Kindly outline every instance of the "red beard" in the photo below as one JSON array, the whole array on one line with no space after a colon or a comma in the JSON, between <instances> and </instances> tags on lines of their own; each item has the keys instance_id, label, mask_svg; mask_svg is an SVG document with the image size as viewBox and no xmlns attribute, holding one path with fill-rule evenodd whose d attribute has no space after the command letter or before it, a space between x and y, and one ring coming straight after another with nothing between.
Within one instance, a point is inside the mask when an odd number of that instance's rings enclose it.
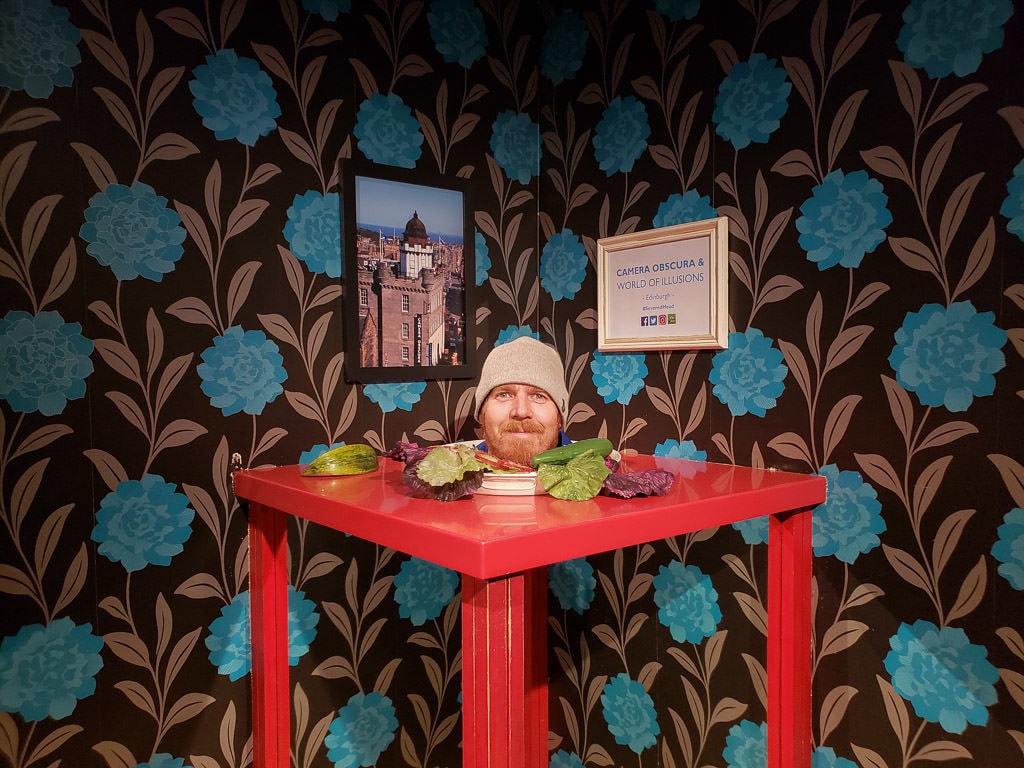
<instances>
[{"instance_id":1,"label":"red beard","mask_svg":"<svg viewBox=\"0 0 1024 768\"><path fill-rule=\"evenodd\" d=\"M528 465L534 455L554 447L557 443L558 433L555 427L547 428L539 421L529 419L521 421L513 420L505 421L498 426L496 435L484 435L489 453L503 459ZM517 435L512 433L530 433L527 435Z\"/></svg>"}]
</instances>

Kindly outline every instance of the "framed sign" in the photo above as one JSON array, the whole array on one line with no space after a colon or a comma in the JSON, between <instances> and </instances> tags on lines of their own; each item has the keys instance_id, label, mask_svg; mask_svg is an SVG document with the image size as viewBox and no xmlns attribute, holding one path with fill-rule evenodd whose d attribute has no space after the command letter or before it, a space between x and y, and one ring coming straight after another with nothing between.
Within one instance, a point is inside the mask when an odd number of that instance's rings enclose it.
<instances>
[{"instance_id":1,"label":"framed sign","mask_svg":"<svg viewBox=\"0 0 1024 768\"><path fill-rule=\"evenodd\" d=\"M387 382L471 378L476 375L472 294L475 263L471 212L465 179L432 177L420 172L347 160L341 166L342 241L345 257L344 321L346 378L360 382Z\"/></svg>"},{"instance_id":2,"label":"framed sign","mask_svg":"<svg viewBox=\"0 0 1024 768\"><path fill-rule=\"evenodd\" d=\"M725 349L728 341L728 221L726 217L711 219L604 238L597 240L597 294L598 348L603 351L665 350L702 348Z\"/></svg>"}]
</instances>

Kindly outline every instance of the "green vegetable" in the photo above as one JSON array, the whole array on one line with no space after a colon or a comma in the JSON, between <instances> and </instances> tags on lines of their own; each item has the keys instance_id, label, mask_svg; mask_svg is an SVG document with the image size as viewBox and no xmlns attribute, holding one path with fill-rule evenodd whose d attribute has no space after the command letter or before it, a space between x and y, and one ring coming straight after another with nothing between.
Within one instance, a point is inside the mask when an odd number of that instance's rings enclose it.
<instances>
[{"instance_id":1,"label":"green vegetable","mask_svg":"<svg viewBox=\"0 0 1024 768\"><path fill-rule=\"evenodd\" d=\"M465 445L453 446L438 446L429 451L426 455L415 467L415 473L418 478L431 486L440 487L463 480L467 474L481 473L489 466L477 458L475 448Z\"/></svg>"},{"instance_id":2,"label":"green vegetable","mask_svg":"<svg viewBox=\"0 0 1024 768\"><path fill-rule=\"evenodd\" d=\"M607 438L593 438L577 441L568 445L554 448L535 455L531 461L531 465L536 468L546 464L554 464L558 465L565 464L575 457L579 456L587 451L591 451L602 459L610 454L613 449L612 443Z\"/></svg>"},{"instance_id":3,"label":"green vegetable","mask_svg":"<svg viewBox=\"0 0 1024 768\"><path fill-rule=\"evenodd\" d=\"M563 464L543 463L538 468L538 479L549 495L555 498L574 501L582 501L592 498L598 494L610 472L604 461L604 457L590 449L585 449L583 453L576 455Z\"/></svg>"},{"instance_id":4,"label":"green vegetable","mask_svg":"<svg viewBox=\"0 0 1024 768\"><path fill-rule=\"evenodd\" d=\"M378 466L378 457L376 453L370 446L363 444L351 444L337 447L323 453L306 466L301 475L306 476L329 476L362 474L376 470Z\"/></svg>"}]
</instances>

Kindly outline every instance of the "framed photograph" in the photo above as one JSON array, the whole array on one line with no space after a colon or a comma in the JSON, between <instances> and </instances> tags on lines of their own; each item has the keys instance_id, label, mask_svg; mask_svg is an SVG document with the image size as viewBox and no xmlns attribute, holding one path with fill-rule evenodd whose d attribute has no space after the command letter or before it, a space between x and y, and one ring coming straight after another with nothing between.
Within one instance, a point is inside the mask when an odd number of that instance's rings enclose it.
<instances>
[{"instance_id":1,"label":"framed photograph","mask_svg":"<svg viewBox=\"0 0 1024 768\"><path fill-rule=\"evenodd\" d=\"M421 172L346 160L341 165L342 244L344 251L344 314L346 378L356 382L392 382L470 378L476 376L474 310L471 302L475 269L472 219L466 179L431 177Z\"/></svg>"},{"instance_id":2,"label":"framed photograph","mask_svg":"<svg viewBox=\"0 0 1024 768\"><path fill-rule=\"evenodd\" d=\"M725 349L728 341L728 222L726 216L706 220L599 239L597 243L598 294L597 299L598 347L601 351L638 351L711 348Z\"/></svg>"}]
</instances>

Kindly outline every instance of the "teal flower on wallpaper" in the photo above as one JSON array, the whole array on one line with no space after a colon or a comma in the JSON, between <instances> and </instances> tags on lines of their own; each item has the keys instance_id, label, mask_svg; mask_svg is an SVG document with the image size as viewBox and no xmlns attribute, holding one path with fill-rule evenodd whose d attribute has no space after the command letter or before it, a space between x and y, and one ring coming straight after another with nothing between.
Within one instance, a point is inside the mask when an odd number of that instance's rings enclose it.
<instances>
[{"instance_id":1,"label":"teal flower on wallpaper","mask_svg":"<svg viewBox=\"0 0 1024 768\"><path fill-rule=\"evenodd\" d=\"M813 749L811 760L811 768L858 768L857 764L850 760L836 755L834 750L829 747L820 746Z\"/></svg>"},{"instance_id":2,"label":"teal flower on wallpaper","mask_svg":"<svg viewBox=\"0 0 1024 768\"><path fill-rule=\"evenodd\" d=\"M997 540L991 550L992 555L1000 564L997 569L998 573L1006 579L1014 589L1024 591L1024 510L1016 506L1004 516L1002 524L997 528Z\"/></svg>"},{"instance_id":3,"label":"teal flower on wallpaper","mask_svg":"<svg viewBox=\"0 0 1024 768\"><path fill-rule=\"evenodd\" d=\"M547 25L542 41L540 70L555 85L575 77L581 66L586 50L589 35L583 17L575 9L565 9Z\"/></svg>"},{"instance_id":4,"label":"teal flower on wallpaper","mask_svg":"<svg viewBox=\"0 0 1024 768\"><path fill-rule=\"evenodd\" d=\"M398 722L395 716L395 710L390 698L374 690L368 694L357 693L351 697L345 705L338 710L338 715L331 723L323 743L328 748L327 757L339 768L367 767L376 765L381 755L394 740Z\"/></svg>"},{"instance_id":5,"label":"teal flower on wallpaper","mask_svg":"<svg viewBox=\"0 0 1024 768\"><path fill-rule=\"evenodd\" d=\"M234 597L231 602L221 609L220 614L209 626L210 633L205 640L210 662L217 668L218 673L226 676L233 682L248 674L251 668L251 619L249 591L243 591ZM317 633L315 628L319 620L313 601L305 599L305 593L288 584L287 590L288 614L288 660L290 666L296 666L300 658L306 654Z\"/></svg>"},{"instance_id":6,"label":"teal flower on wallpaper","mask_svg":"<svg viewBox=\"0 0 1024 768\"><path fill-rule=\"evenodd\" d=\"M418 122L407 105L395 94L381 94L377 93L364 100L358 108L356 123L353 132L358 141L358 148L368 159L379 164L413 169L422 152L423 135Z\"/></svg>"},{"instance_id":7,"label":"teal flower on wallpaper","mask_svg":"<svg viewBox=\"0 0 1024 768\"><path fill-rule=\"evenodd\" d=\"M154 474L144 474L141 480L129 480L118 483L116 489L105 495L96 514L96 523L91 535L92 540L99 543L98 552L113 562L120 562L129 573L143 569L148 565L167 566L173 557L182 552L184 543L192 534L191 524L195 514L186 495L176 492L177 486Z\"/></svg>"},{"instance_id":8,"label":"teal flower on wallpaper","mask_svg":"<svg viewBox=\"0 0 1024 768\"><path fill-rule=\"evenodd\" d=\"M905 62L913 67L923 67L930 78L939 78L952 74L962 77L976 72L984 54L994 51L1002 46L1004 38L1003 26L1014 12L1013 0L912 0L903 13L904 24L897 39L897 45L904 54Z\"/></svg>"},{"instance_id":9,"label":"teal flower on wallpaper","mask_svg":"<svg viewBox=\"0 0 1024 768\"><path fill-rule=\"evenodd\" d=\"M724 139L732 143L735 149L741 149L752 143L766 143L773 132L777 129L788 108L787 100L792 87L783 68L779 67L774 59L770 59L761 53L754 53L748 61L735 64L718 88L712 119L716 126L716 133Z\"/></svg>"},{"instance_id":10,"label":"teal flower on wallpaper","mask_svg":"<svg viewBox=\"0 0 1024 768\"><path fill-rule=\"evenodd\" d=\"M885 229L894 219L887 207L888 199L880 182L869 177L865 171L856 171L849 174L837 170L828 174L823 181L812 190L812 196L801 205L801 215L795 223L800 235L798 241L811 262L816 262L820 271L836 265L851 268L859 267L865 254L873 252L886 238Z\"/></svg>"},{"instance_id":11,"label":"teal flower on wallpaper","mask_svg":"<svg viewBox=\"0 0 1024 768\"><path fill-rule=\"evenodd\" d=\"M568 752L564 750L559 750L550 757L548 768L584 768L583 762L577 754Z\"/></svg>"},{"instance_id":12,"label":"teal flower on wallpaper","mask_svg":"<svg viewBox=\"0 0 1024 768\"><path fill-rule=\"evenodd\" d=\"M740 532L744 541L748 545L767 544L769 536L769 520L768 516L763 516L737 522L732 524L732 528Z\"/></svg>"},{"instance_id":13,"label":"teal flower on wallpaper","mask_svg":"<svg viewBox=\"0 0 1024 768\"><path fill-rule=\"evenodd\" d=\"M322 194L314 189L294 197L292 205L287 209L287 221L282 232L293 255L305 263L310 272L338 279L342 273L342 256L340 199L337 193Z\"/></svg>"},{"instance_id":14,"label":"teal flower on wallpaper","mask_svg":"<svg viewBox=\"0 0 1024 768\"><path fill-rule=\"evenodd\" d=\"M213 406L221 409L226 417L242 411L256 416L283 391L282 383L288 378L278 346L261 331L245 331L239 326L231 326L201 354L202 363L196 367L202 381L201 389L210 399Z\"/></svg>"},{"instance_id":15,"label":"teal flower on wallpaper","mask_svg":"<svg viewBox=\"0 0 1024 768\"><path fill-rule=\"evenodd\" d=\"M970 643L963 629L948 626L940 628L927 620L919 620L911 624L901 623L897 633L889 639L891 649L883 661L897 694L910 702L918 716L929 722L937 723L949 733L962 734L968 724L983 725L988 721L988 708L998 700L994 685L999 679L999 670L988 661L986 647Z\"/></svg>"},{"instance_id":16,"label":"teal flower on wallpaper","mask_svg":"<svg viewBox=\"0 0 1024 768\"><path fill-rule=\"evenodd\" d=\"M0 0L0 89L23 90L32 98L45 98L51 95L55 87L66 87L72 85L74 77L73 68L81 62L81 55L77 46L81 40L81 33L69 20L69 11L46 0Z\"/></svg>"},{"instance_id":17,"label":"teal flower on wallpaper","mask_svg":"<svg viewBox=\"0 0 1024 768\"><path fill-rule=\"evenodd\" d=\"M281 114L273 84L269 75L262 70L255 59L238 56L233 49L223 49L206 56L206 63L193 69L194 79L188 84L193 97L193 105L205 127L212 131L218 140L236 140L248 146L254 146L258 139L276 129L276 120Z\"/></svg>"},{"instance_id":18,"label":"teal flower on wallpaper","mask_svg":"<svg viewBox=\"0 0 1024 768\"><path fill-rule=\"evenodd\" d=\"M528 115L507 110L497 115L493 124L490 146L493 157L508 178L526 184L539 173L540 157L540 133L538 125L529 119Z\"/></svg>"},{"instance_id":19,"label":"teal flower on wallpaper","mask_svg":"<svg viewBox=\"0 0 1024 768\"><path fill-rule=\"evenodd\" d=\"M301 453L297 463L300 464L308 464L328 450L345 445L345 441L334 442L329 446L325 444L315 444L308 450Z\"/></svg>"},{"instance_id":20,"label":"teal flower on wallpaper","mask_svg":"<svg viewBox=\"0 0 1024 768\"><path fill-rule=\"evenodd\" d=\"M487 37L483 14L472 0L432 0L427 15L431 36L438 51L446 62L457 63L461 66L468 69L486 53Z\"/></svg>"},{"instance_id":21,"label":"teal flower on wallpaper","mask_svg":"<svg viewBox=\"0 0 1024 768\"><path fill-rule=\"evenodd\" d=\"M483 234L478 230L474 230L475 280L475 285L480 287L488 278L488 272L492 265L489 255L487 243Z\"/></svg>"},{"instance_id":22,"label":"teal flower on wallpaper","mask_svg":"<svg viewBox=\"0 0 1024 768\"><path fill-rule=\"evenodd\" d=\"M399 617L410 619L413 625L420 626L429 620L437 618L454 597L455 593L459 586L459 576L455 571L419 558L413 557L403 562L393 581L395 589L394 598L399 607Z\"/></svg>"},{"instance_id":23,"label":"teal flower on wallpaper","mask_svg":"<svg viewBox=\"0 0 1024 768\"><path fill-rule=\"evenodd\" d=\"M548 565L547 571L548 585L563 610L575 612L582 615L589 607L595 596L596 579L594 575L594 569L584 556Z\"/></svg>"},{"instance_id":24,"label":"teal flower on wallpaper","mask_svg":"<svg viewBox=\"0 0 1024 768\"><path fill-rule=\"evenodd\" d=\"M603 708L603 716L609 731L615 738L616 743L628 746L634 753L639 754L645 749L655 745L660 732L653 701L641 683L631 679L626 673L620 673L611 679L605 686L600 698Z\"/></svg>"},{"instance_id":25,"label":"teal flower on wallpaper","mask_svg":"<svg viewBox=\"0 0 1024 768\"><path fill-rule=\"evenodd\" d=\"M659 622L669 628L672 638L678 642L700 643L704 639L714 635L722 618L722 613L718 603L718 593L712 583L711 578L695 566L684 566L681 562L673 560L666 566L660 566L658 573L653 580L655 604L659 607L658 616Z\"/></svg>"},{"instance_id":26,"label":"teal flower on wallpaper","mask_svg":"<svg viewBox=\"0 0 1024 768\"><path fill-rule=\"evenodd\" d=\"M519 326L510 325L499 332L495 345L496 346L506 343L523 336L528 336L539 340L539 333L533 330L529 325Z\"/></svg>"},{"instance_id":27,"label":"teal flower on wallpaper","mask_svg":"<svg viewBox=\"0 0 1024 768\"><path fill-rule=\"evenodd\" d=\"M135 768L191 768L193 767L185 765L184 758L174 758L170 753L160 753L153 755L148 762L136 764Z\"/></svg>"},{"instance_id":28,"label":"teal flower on wallpaper","mask_svg":"<svg viewBox=\"0 0 1024 768\"><path fill-rule=\"evenodd\" d=\"M700 8L700 0L655 0L655 9L671 21L689 20L694 18L697 14Z\"/></svg>"},{"instance_id":29,"label":"teal flower on wallpaper","mask_svg":"<svg viewBox=\"0 0 1024 768\"><path fill-rule=\"evenodd\" d=\"M632 96L615 98L609 103L595 129L593 140L595 155L601 169L609 176L617 172L630 172L635 162L647 148L647 140L651 132L645 107L639 100Z\"/></svg>"},{"instance_id":30,"label":"teal flower on wallpaper","mask_svg":"<svg viewBox=\"0 0 1024 768\"><path fill-rule=\"evenodd\" d=\"M784 380L788 372L781 352L772 346L773 340L767 337L757 328L750 328L746 331L729 333L728 348L714 355L709 380L713 385L713 394L728 408L733 416L741 416L749 413L764 418L767 409L773 408L784 390Z\"/></svg>"},{"instance_id":31,"label":"teal flower on wallpaper","mask_svg":"<svg viewBox=\"0 0 1024 768\"><path fill-rule=\"evenodd\" d=\"M860 554L866 553L880 544L879 534L886 530L886 525L881 516L881 506L874 488L864 481L859 472L848 470L841 471L832 463L821 468L818 474L827 479L827 500L813 509L812 542L814 554L820 557L833 555L842 562L852 564Z\"/></svg>"},{"instance_id":32,"label":"teal flower on wallpaper","mask_svg":"<svg viewBox=\"0 0 1024 768\"><path fill-rule=\"evenodd\" d=\"M679 441L670 439L657 444L654 450L653 456L660 456L690 460L703 461L707 461L707 455L706 451L698 450L694 442L690 440L686 440L680 443Z\"/></svg>"},{"instance_id":33,"label":"teal flower on wallpaper","mask_svg":"<svg viewBox=\"0 0 1024 768\"><path fill-rule=\"evenodd\" d=\"M349 13L351 10L351 0L302 0L302 7L308 12L319 15L327 21L336 21L340 13Z\"/></svg>"},{"instance_id":34,"label":"teal flower on wallpaper","mask_svg":"<svg viewBox=\"0 0 1024 768\"><path fill-rule=\"evenodd\" d=\"M710 203L710 198L699 194L696 190L688 190L683 194L673 193L659 205L657 212L653 219L653 228L659 228L709 219L717 217L717 211Z\"/></svg>"},{"instance_id":35,"label":"teal flower on wallpaper","mask_svg":"<svg viewBox=\"0 0 1024 768\"><path fill-rule=\"evenodd\" d=\"M727 768L764 768L767 763L767 728L766 723L757 724L748 720L743 720L730 728L726 740L726 746L723 752L723 758L726 762Z\"/></svg>"},{"instance_id":36,"label":"teal flower on wallpaper","mask_svg":"<svg viewBox=\"0 0 1024 768\"><path fill-rule=\"evenodd\" d=\"M379 406L384 414L398 409L411 412L413 406L418 402L426 387L426 382L389 383L369 384L364 386L363 394Z\"/></svg>"},{"instance_id":37,"label":"teal flower on wallpaper","mask_svg":"<svg viewBox=\"0 0 1024 768\"><path fill-rule=\"evenodd\" d=\"M603 398L605 403L617 402L623 405L628 405L634 395L638 394L644 386L644 380L648 372L644 354L618 353L605 354L595 350L591 364L592 380L598 392Z\"/></svg>"},{"instance_id":38,"label":"teal flower on wallpaper","mask_svg":"<svg viewBox=\"0 0 1024 768\"><path fill-rule=\"evenodd\" d=\"M953 303L948 307L933 303L924 305L920 311L907 313L902 326L895 333L896 344L888 358L899 384L908 391L915 392L923 405L937 407L941 406L952 412L966 411L975 398L993 394L995 385L994 374L1005 366L1005 358L1001 350L1007 338L1007 332L994 325L994 312L978 313L970 301Z\"/></svg>"},{"instance_id":39,"label":"teal flower on wallpaper","mask_svg":"<svg viewBox=\"0 0 1024 768\"><path fill-rule=\"evenodd\" d=\"M44 417L63 413L68 401L82 398L86 390L85 379L95 370L90 356L94 348L93 342L81 335L81 323L64 323L63 317L57 311L45 311L35 315L17 309L7 313L0 321L0 399L6 400L14 411L24 413L40 412Z\"/></svg>"},{"instance_id":40,"label":"teal flower on wallpaper","mask_svg":"<svg viewBox=\"0 0 1024 768\"><path fill-rule=\"evenodd\" d=\"M134 182L130 187L113 183L91 197L85 213L85 221L79 231L80 237L90 244L85 249L100 264L111 269L118 280L126 281L141 277L157 282L161 282L163 275L171 272L182 255L186 233L179 214L168 206L167 198L157 195L153 188L141 182Z\"/></svg>"},{"instance_id":41,"label":"teal flower on wallpaper","mask_svg":"<svg viewBox=\"0 0 1024 768\"><path fill-rule=\"evenodd\" d=\"M552 235L542 250L539 269L542 288L548 292L554 301L565 299L573 299L580 289L585 278L588 258L581 240L571 229L567 228Z\"/></svg>"},{"instance_id":42,"label":"teal flower on wallpaper","mask_svg":"<svg viewBox=\"0 0 1024 768\"><path fill-rule=\"evenodd\" d=\"M1007 230L1024 242L1024 159L1014 167L1013 176L1007 184L1007 196L1000 208L1000 213L1009 220L1007 224Z\"/></svg>"},{"instance_id":43,"label":"teal flower on wallpaper","mask_svg":"<svg viewBox=\"0 0 1024 768\"><path fill-rule=\"evenodd\" d=\"M61 617L47 625L35 624L22 626L16 635L5 637L0 645L0 711L16 713L26 721L33 722L49 718L59 720L71 715L79 701L92 695L96 688L95 676L103 666L101 654L104 639L93 634L91 624L76 625L69 617Z\"/></svg>"}]
</instances>

